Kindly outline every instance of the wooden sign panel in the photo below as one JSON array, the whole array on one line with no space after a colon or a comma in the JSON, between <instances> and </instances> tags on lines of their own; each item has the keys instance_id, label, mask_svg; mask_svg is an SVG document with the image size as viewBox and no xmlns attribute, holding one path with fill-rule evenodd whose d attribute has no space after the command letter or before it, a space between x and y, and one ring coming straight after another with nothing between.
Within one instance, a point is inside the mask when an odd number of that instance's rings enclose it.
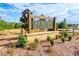
<instances>
[{"instance_id":1,"label":"wooden sign panel","mask_svg":"<svg viewBox=\"0 0 79 59\"><path fill-rule=\"evenodd\" d=\"M50 20L34 20L32 21L33 29L38 29L42 30L47 29L52 29L53 27L53 20L49 19Z\"/></svg>"}]
</instances>

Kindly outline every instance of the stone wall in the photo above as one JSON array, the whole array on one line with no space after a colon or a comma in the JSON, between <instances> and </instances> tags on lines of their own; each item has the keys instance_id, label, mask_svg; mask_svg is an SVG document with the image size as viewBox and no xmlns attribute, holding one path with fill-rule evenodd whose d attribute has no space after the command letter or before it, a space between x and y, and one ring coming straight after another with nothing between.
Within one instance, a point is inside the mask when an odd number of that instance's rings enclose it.
<instances>
[{"instance_id":1,"label":"stone wall","mask_svg":"<svg viewBox=\"0 0 79 59\"><path fill-rule=\"evenodd\" d=\"M46 40L48 36L55 37L57 35L59 35L59 31L50 31L48 32L40 32L34 33L26 34L27 36L27 40L28 38L29 42L33 42L35 38L39 39L39 41L42 40L40 41L45 40Z\"/></svg>"}]
</instances>

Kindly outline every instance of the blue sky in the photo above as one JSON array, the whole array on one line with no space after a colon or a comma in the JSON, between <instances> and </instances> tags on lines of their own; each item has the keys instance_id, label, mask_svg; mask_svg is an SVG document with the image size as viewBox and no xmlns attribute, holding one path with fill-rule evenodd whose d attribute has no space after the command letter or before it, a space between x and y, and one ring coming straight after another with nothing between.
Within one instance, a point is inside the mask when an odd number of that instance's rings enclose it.
<instances>
[{"instance_id":1,"label":"blue sky","mask_svg":"<svg viewBox=\"0 0 79 59\"><path fill-rule=\"evenodd\" d=\"M66 4L62 3L0 3L0 15L2 19L7 21L14 22L19 22L19 19L21 16L22 11L28 8L29 9L33 12L33 15L41 15L42 14L48 16L53 16L51 17L55 16L57 20L57 22L58 22L62 21L65 17L67 19L67 23L72 23L79 24L79 4L73 4L69 3L71 4L65 3Z\"/></svg>"}]
</instances>

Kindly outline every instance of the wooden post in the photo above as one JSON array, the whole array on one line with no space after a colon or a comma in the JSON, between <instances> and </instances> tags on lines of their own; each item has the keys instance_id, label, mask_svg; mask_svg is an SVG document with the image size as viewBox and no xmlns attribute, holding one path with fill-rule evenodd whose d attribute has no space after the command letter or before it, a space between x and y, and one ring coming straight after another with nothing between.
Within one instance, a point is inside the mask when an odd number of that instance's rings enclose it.
<instances>
[{"instance_id":1,"label":"wooden post","mask_svg":"<svg viewBox=\"0 0 79 59\"><path fill-rule=\"evenodd\" d=\"M56 18L54 16L53 21L53 31L56 31Z\"/></svg>"},{"instance_id":2,"label":"wooden post","mask_svg":"<svg viewBox=\"0 0 79 59\"><path fill-rule=\"evenodd\" d=\"M72 25L72 26L73 36L75 32L74 31L74 25Z\"/></svg>"},{"instance_id":3,"label":"wooden post","mask_svg":"<svg viewBox=\"0 0 79 59\"><path fill-rule=\"evenodd\" d=\"M28 33L31 33L31 26L32 28L31 19L31 12L29 10L28 15L28 25L29 23L28 28Z\"/></svg>"}]
</instances>

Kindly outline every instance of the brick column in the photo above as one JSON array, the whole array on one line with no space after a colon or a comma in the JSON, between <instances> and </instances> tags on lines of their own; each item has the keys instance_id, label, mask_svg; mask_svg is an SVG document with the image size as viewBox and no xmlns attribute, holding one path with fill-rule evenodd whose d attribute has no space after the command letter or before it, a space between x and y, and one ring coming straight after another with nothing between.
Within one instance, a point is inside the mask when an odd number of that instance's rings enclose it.
<instances>
[{"instance_id":1,"label":"brick column","mask_svg":"<svg viewBox=\"0 0 79 59\"><path fill-rule=\"evenodd\" d=\"M53 31L56 31L56 18L54 16L53 21Z\"/></svg>"}]
</instances>

